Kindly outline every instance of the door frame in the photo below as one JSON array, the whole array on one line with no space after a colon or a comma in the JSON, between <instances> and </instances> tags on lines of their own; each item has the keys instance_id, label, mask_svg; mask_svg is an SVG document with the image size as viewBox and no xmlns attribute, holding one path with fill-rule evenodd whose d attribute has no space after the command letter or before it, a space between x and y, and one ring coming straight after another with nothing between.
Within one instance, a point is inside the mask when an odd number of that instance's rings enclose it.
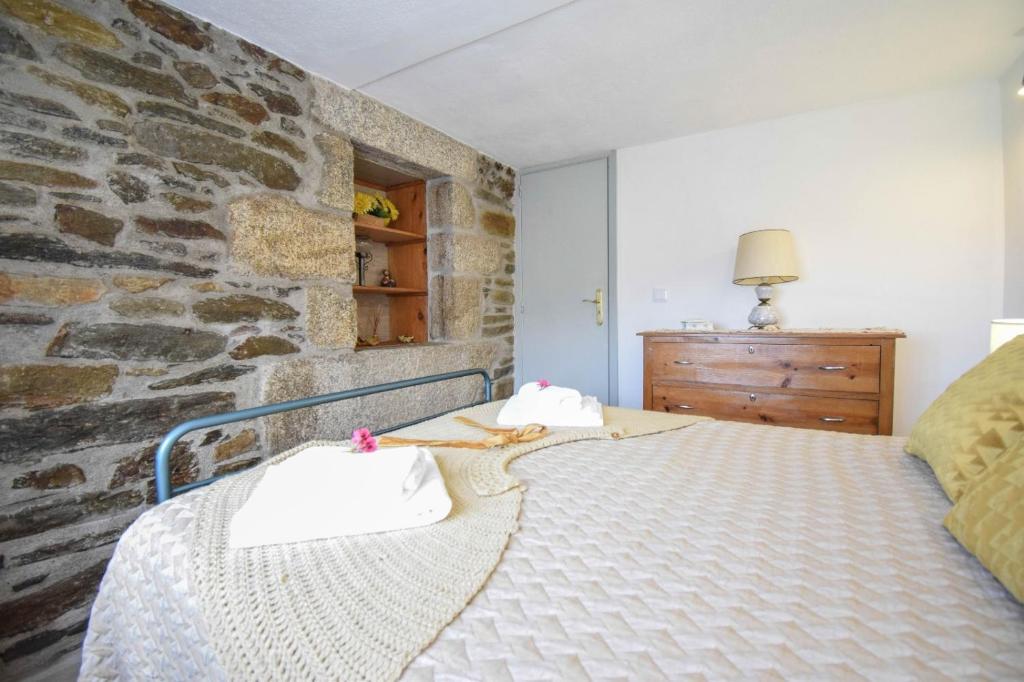
<instances>
[{"instance_id":1,"label":"door frame","mask_svg":"<svg viewBox=\"0 0 1024 682\"><path fill-rule=\"evenodd\" d=\"M518 228L515 233L514 247L517 255L514 282L516 302L513 315L518 316L521 310L524 286L520 259L523 253L523 240L524 226L522 212L522 177L529 174L605 159L607 163L607 221L608 225L607 262L607 277L605 323L608 335L608 404L614 406L619 405L618 364L617 235L616 172L616 154L614 150L563 161L528 167L520 170L516 178L516 192L519 200L515 202L514 213ZM514 352L515 389L523 383L522 374L521 353ZM515 348L520 348L522 341L519 324L514 326Z\"/></svg>"}]
</instances>

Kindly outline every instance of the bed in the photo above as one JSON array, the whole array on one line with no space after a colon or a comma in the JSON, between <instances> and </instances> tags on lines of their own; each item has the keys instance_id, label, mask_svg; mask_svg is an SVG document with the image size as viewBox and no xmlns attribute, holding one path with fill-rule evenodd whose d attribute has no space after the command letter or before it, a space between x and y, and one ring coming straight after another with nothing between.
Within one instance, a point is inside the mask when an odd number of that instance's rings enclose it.
<instances>
[{"instance_id":1,"label":"bed","mask_svg":"<svg viewBox=\"0 0 1024 682\"><path fill-rule=\"evenodd\" d=\"M401 671L407 680L718 679L1020 679L1024 674L1024 609L940 524L950 505L926 463L904 454L902 438L844 434L708 420L636 438L568 440L515 459L508 468L524 490L519 526L481 590ZM83 653L82 679L229 679L238 675L225 667L217 646L224 633L208 626L194 588L190 546L205 496L217 493L215 485L176 496L144 513L120 540L96 600ZM400 430L400 435L437 434L450 429L451 414ZM480 405L464 412L479 415Z\"/></svg>"}]
</instances>

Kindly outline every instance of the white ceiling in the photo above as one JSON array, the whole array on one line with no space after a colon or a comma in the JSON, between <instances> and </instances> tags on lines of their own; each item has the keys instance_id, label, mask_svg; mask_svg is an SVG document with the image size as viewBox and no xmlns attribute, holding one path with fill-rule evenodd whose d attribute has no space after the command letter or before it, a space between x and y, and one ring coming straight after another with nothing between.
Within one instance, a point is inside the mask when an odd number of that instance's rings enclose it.
<instances>
[{"instance_id":1,"label":"white ceiling","mask_svg":"<svg viewBox=\"0 0 1024 682\"><path fill-rule=\"evenodd\" d=\"M171 0L175 5L240 35L342 85L362 91L508 163L521 168L748 122L906 92L940 88L1000 75L1024 49L1024 0L515 0Z\"/></svg>"}]
</instances>

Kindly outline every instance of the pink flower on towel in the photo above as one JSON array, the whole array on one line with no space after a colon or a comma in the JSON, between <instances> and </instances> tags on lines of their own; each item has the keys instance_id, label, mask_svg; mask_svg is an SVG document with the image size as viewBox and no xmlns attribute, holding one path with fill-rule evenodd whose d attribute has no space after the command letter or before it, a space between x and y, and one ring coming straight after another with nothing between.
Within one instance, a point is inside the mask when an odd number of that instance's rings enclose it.
<instances>
[{"instance_id":1,"label":"pink flower on towel","mask_svg":"<svg viewBox=\"0 0 1024 682\"><path fill-rule=\"evenodd\" d=\"M541 379L536 382L541 390L551 386L551 382L545 379Z\"/></svg>"},{"instance_id":2,"label":"pink flower on towel","mask_svg":"<svg viewBox=\"0 0 1024 682\"><path fill-rule=\"evenodd\" d=\"M366 428L359 428L354 431L352 435L352 442L357 452L366 453L370 453L375 452L378 448L377 440L373 436L370 430Z\"/></svg>"}]
</instances>

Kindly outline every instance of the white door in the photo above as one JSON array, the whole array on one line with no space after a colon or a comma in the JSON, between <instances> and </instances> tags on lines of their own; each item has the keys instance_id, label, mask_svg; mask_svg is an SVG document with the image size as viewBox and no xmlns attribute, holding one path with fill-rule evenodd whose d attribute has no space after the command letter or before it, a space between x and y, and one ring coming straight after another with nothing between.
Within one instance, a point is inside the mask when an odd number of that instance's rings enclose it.
<instances>
[{"instance_id":1,"label":"white door","mask_svg":"<svg viewBox=\"0 0 1024 682\"><path fill-rule=\"evenodd\" d=\"M516 353L521 358L516 381L520 384L544 378L557 385L576 388L586 395L594 395L603 403L609 403L609 160L603 158L550 169L527 172L521 178L521 213L519 262L520 282Z\"/></svg>"}]
</instances>

